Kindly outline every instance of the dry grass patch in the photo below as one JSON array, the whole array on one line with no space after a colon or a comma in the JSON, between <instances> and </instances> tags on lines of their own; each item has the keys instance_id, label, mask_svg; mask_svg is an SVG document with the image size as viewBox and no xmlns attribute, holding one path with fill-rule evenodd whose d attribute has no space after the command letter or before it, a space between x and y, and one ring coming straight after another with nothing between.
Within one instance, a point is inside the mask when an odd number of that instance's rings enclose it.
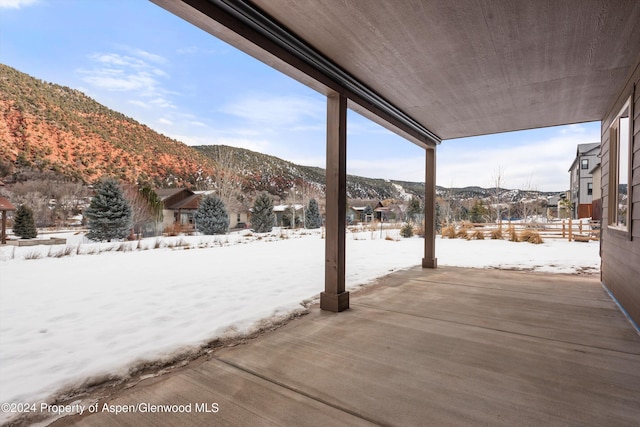
<instances>
[{"instance_id":1,"label":"dry grass patch","mask_svg":"<svg viewBox=\"0 0 640 427\"><path fill-rule=\"evenodd\" d=\"M544 243L544 242L538 231L527 229L522 232L520 236L521 241L526 242L528 242L534 244L540 244Z\"/></svg>"},{"instance_id":2,"label":"dry grass patch","mask_svg":"<svg viewBox=\"0 0 640 427\"><path fill-rule=\"evenodd\" d=\"M464 228L462 228L456 232L456 237L458 238L465 239L469 239L469 236L468 229L463 227Z\"/></svg>"},{"instance_id":3,"label":"dry grass patch","mask_svg":"<svg viewBox=\"0 0 640 427\"><path fill-rule=\"evenodd\" d=\"M456 237L456 233L455 226L453 225L448 225L442 229L442 237L445 238L454 238Z\"/></svg>"},{"instance_id":4,"label":"dry grass patch","mask_svg":"<svg viewBox=\"0 0 640 427\"><path fill-rule=\"evenodd\" d=\"M501 228L497 228L499 229L492 230L490 234L491 239L496 240L501 240L504 238L503 233Z\"/></svg>"},{"instance_id":5,"label":"dry grass patch","mask_svg":"<svg viewBox=\"0 0 640 427\"><path fill-rule=\"evenodd\" d=\"M484 240L485 238L484 232L481 230L476 230L474 231L473 231L470 237L471 239L480 240Z\"/></svg>"},{"instance_id":6,"label":"dry grass patch","mask_svg":"<svg viewBox=\"0 0 640 427\"><path fill-rule=\"evenodd\" d=\"M520 240L520 238L514 226L510 224L508 228L509 241L515 242L519 242Z\"/></svg>"}]
</instances>

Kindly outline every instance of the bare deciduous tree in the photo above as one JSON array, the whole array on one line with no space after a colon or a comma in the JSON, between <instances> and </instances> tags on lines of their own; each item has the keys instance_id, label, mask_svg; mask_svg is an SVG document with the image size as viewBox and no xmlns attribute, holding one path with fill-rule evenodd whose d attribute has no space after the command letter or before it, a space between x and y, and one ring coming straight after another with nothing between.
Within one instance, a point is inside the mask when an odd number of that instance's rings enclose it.
<instances>
[{"instance_id":1,"label":"bare deciduous tree","mask_svg":"<svg viewBox=\"0 0 640 427\"><path fill-rule=\"evenodd\" d=\"M161 203L153 191L147 187L139 188L134 185L130 184L124 186L124 196L130 204L132 212L132 225L135 233L141 237L147 224L151 224L155 227L160 220L162 212L162 208Z\"/></svg>"},{"instance_id":2,"label":"bare deciduous tree","mask_svg":"<svg viewBox=\"0 0 640 427\"><path fill-rule=\"evenodd\" d=\"M218 197L222 201L229 212L239 212L243 207L242 178L239 174L239 161L235 156L235 152L232 148L224 146L217 146L213 156L218 166L215 176L211 177L210 181L206 183L206 189L213 190Z\"/></svg>"},{"instance_id":3,"label":"bare deciduous tree","mask_svg":"<svg viewBox=\"0 0 640 427\"><path fill-rule=\"evenodd\" d=\"M493 206L496 216L496 223L501 221L502 208L503 200L503 188L505 184L506 179L506 175L503 167L499 165L496 170L492 173L491 178L491 197Z\"/></svg>"}]
</instances>

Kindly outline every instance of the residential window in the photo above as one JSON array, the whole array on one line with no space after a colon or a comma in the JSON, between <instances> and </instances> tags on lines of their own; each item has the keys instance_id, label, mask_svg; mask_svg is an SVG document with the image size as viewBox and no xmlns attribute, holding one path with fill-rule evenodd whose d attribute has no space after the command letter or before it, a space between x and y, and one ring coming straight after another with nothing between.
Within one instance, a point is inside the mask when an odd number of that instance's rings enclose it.
<instances>
[{"instance_id":1,"label":"residential window","mask_svg":"<svg viewBox=\"0 0 640 427\"><path fill-rule=\"evenodd\" d=\"M593 183L589 182L588 184L587 182L587 193L588 195L592 195L593 193Z\"/></svg>"},{"instance_id":2,"label":"residential window","mask_svg":"<svg viewBox=\"0 0 640 427\"><path fill-rule=\"evenodd\" d=\"M587 159L582 159L581 162L581 169L583 169L584 170L589 168L589 160Z\"/></svg>"},{"instance_id":3,"label":"residential window","mask_svg":"<svg viewBox=\"0 0 640 427\"><path fill-rule=\"evenodd\" d=\"M625 105L611 126L610 131L609 165L610 170L609 177L609 225L624 230L628 230L629 224L629 199L628 189L630 173L630 151L631 147L630 110L630 99Z\"/></svg>"}]
</instances>

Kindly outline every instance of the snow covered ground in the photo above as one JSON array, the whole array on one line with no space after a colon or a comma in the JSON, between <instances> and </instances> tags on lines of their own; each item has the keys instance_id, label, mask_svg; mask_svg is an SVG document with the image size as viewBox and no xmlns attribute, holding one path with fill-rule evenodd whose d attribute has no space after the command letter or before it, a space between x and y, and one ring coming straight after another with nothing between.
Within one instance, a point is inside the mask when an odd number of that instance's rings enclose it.
<instances>
[{"instance_id":1,"label":"snow covered ground","mask_svg":"<svg viewBox=\"0 0 640 427\"><path fill-rule=\"evenodd\" d=\"M68 387L75 387L107 377L126 376L130 368L146 361L164 360L207 343L214 338L248 332L261 320L282 316L303 308L301 303L316 298L324 286L324 241L319 230L296 232L275 230L269 234L233 233L227 236L200 236L153 238L123 243L91 243L82 235L66 233L67 246L0 247L0 402L40 403ZM503 268L565 273L595 272L599 270L598 242L582 243L550 240L540 245L489 240L438 239L435 246L439 265L485 268ZM423 255L423 240L419 238L401 239L398 230L352 232L347 234L347 288L366 284L392 271L418 265ZM10 414L0 414L1 423Z\"/></svg>"}]
</instances>

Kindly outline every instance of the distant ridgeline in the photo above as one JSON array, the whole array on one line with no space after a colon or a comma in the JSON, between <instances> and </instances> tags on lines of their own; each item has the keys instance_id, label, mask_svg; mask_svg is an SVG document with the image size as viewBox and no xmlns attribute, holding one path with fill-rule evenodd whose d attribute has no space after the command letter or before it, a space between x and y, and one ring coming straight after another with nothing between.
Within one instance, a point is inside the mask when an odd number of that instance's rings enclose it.
<instances>
[{"instance_id":1,"label":"distant ridgeline","mask_svg":"<svg viewBox=\"0 0 640 427\"><path fill-rule=\"evenodd\" d=\"M223 146L202 146L192 147L158 133L147 126L102 105L77 90L40 80L0 63L0 180L8 183L41 177L77 181L90 185L105 176L114 177L124 182L148 184L153 187L187 187L195 189L216 188L222 177L238 182L243 193L252 194L264 191L284 198L294 186L300 191L306 190L319 196L324 194L325 172L322 168L297 165L279 158L239 148ZM413 196L423 197L425 184L419 183L349 176L347 194L349 199L390 199L405 200ZM476 187L446 190L438 186L438 194L458 198L488 197L490 191Z\"/></svg>"}]
</instances>

